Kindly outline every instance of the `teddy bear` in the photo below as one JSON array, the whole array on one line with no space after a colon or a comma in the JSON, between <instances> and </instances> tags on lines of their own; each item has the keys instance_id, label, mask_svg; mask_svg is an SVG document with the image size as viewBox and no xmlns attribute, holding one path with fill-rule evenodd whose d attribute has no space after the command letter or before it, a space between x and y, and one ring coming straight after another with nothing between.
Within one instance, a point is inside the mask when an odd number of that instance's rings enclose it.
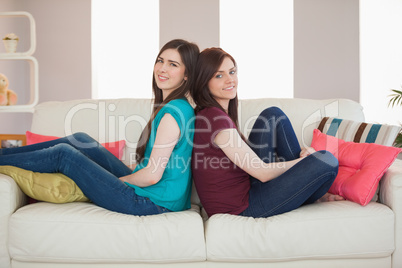
<instances>
[{"instance_id":1,"label":"teddy bear","mask_svg":"<svg viewBox=\"0 0 402 268\"><path fill-rule=\"evenodd\" d=\"M6 76L5 75L0 73L0 106L11 105L15 105L17 102L18 97L16 93L13 90L9 89L8 88L9 82Z\"/></svg>"}]
</instances>

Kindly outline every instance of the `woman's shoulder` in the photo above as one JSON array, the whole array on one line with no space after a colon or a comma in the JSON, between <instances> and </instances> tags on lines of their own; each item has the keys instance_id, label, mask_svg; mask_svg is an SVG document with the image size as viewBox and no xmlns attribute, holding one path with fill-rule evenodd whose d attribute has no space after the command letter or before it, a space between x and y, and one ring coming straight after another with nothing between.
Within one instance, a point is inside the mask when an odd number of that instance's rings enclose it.
<instances>
[{"instance_id":1,"label":"woman's shoulder","mask_svg":"<svg viewBox=\"0 0 402 268\"><path fill-rule=\"evenodd\" d=\"M174 99L165 104L162 108L158 113L157 118L161 118L167 113L173 116L176 120L176 121L185 123L195 116L194 110L193 108L186 99Z\"/></svg>"},{"instance_id":2,"label":"woman's shoulder","mask_svg":"<svg viewBox=\"0 0 402 268\"><path fill-rule=\"evenodd\" d=\"M170 101L165 105L169 105L178 107L182 107L189 108L193 109L191 105L190 104L187 99L183 98L179 98L181 99L175 99Z\"/></svg>"},{"instance_id":3,"label":"woman's shoulder","mask_svg":"<svg viewBox=\"0 0 402 268\"><path fill-rule=\"evenodd\" d=\"M222 116L229 117L229 115L217 107L207 107L198 111L197 116L208 116L206 117L215 116Z\"/></svg>"},{"instance_id":4,"label":"woman's shoulder","mask_svg":"<svg viewBox=\"0 0 402 268\"><path fill-rule=\"evenodd\" d=\"M221 109L216 107L208 107L199 111L196 115L196 122L198 122L198 126L203 126L201 125L207 124L208 126L212 126L212 128L235 128L235 124L228 114Z\"/></svg>"},{"instance_id":5,"label":"woman's shoulder","mask_svg":"<svg viewBox=\"0 0 402 268\"><path fill-rule=\"evenodd\" d=\"M191 113L194 114L194 110L192 106L190 104L187 99L183 98L179 98L181 99L175 99L168 102L164 107L166 109L175 109L179 110L184 111L187 113Z\"/></svg>"},{"instance_id":6,"label":"woman's shoulder","mask_svg":"<svg viewBox=\"0 0 402 268\"><path fill-rule=\"evenodd\" d=\"M197 135L211 135L211 133L217 133L225 129L229 129L236 128L236 125L227 113L226 113L217 107L208 107L198 111L195 121L196 128L204 129L208 130L200 133Z\"/></svg>"}]
</instances>

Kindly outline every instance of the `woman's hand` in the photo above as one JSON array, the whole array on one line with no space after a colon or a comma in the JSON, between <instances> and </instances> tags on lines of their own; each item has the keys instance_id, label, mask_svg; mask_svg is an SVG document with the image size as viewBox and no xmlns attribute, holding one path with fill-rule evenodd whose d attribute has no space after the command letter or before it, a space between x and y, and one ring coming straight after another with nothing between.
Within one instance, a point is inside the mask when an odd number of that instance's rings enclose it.
<instances>
[{"instance_id":1,"label":"woman's hand","mask_svg":"<svg viewBox=\"0 0 402 268\"><path fill-rule=\"evenodd\" d=\"M302 148L300 153L300 157L302 158L307 156L317 151L314 148L310 147L304 147L306 148Z\"/></svg>"}]
</instances>

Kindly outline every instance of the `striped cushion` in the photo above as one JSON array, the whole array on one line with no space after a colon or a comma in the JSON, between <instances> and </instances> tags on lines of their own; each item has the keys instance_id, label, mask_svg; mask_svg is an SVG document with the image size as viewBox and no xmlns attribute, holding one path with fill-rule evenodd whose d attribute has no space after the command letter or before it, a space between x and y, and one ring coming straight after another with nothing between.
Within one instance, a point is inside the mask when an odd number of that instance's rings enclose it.
<instances>
[{"instance_id":1,"label":"striped cushion","mask_svg":"<svg viewBox=\"0 0 402 268\"><path fill-rule=\"evenodd\" d=\"M336 118L324 117L321 121L317 129L328 135L336 137L345 141L352 141L358 143L374 143L387 146L392 146L397 136L401 129L400 126L373 124L348 120L340 119Z\"/></svg>"}]
</instances>

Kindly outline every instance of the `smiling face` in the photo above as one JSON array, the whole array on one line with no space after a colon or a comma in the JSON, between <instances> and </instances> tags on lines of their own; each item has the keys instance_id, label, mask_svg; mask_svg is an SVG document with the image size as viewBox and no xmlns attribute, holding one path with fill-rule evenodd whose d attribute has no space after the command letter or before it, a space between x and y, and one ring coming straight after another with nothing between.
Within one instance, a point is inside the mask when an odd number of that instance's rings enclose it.
<instances>
[{"instance_id":1,"label":"smiling face","mask_svg":"<svg viewBox=\"0 0 402 268\"><path fill-rule=\"evenodd\" d=\"M175 49L167 49L160 54L155 64L154 69L154 77L157 85L162 91L164 99L173 91L179 87L187 80L187 76L185 74L185 66L181 59L179 52Z\"/></svg>"},{"instance_id":2,"label":"smiling face","mask_svg":"<svg viewBox=\"0 0 402 268\"><path fill-rule=\"evenodd\" d=\"M225 57L221 65L210 81L209 80L208 87L210 92L213 97L227 112L230 100L235 98L237 93L237 86L238 82L237 73L237 69L235 65L231 59L227 57Z\"/></svg>"}]
</instances>

